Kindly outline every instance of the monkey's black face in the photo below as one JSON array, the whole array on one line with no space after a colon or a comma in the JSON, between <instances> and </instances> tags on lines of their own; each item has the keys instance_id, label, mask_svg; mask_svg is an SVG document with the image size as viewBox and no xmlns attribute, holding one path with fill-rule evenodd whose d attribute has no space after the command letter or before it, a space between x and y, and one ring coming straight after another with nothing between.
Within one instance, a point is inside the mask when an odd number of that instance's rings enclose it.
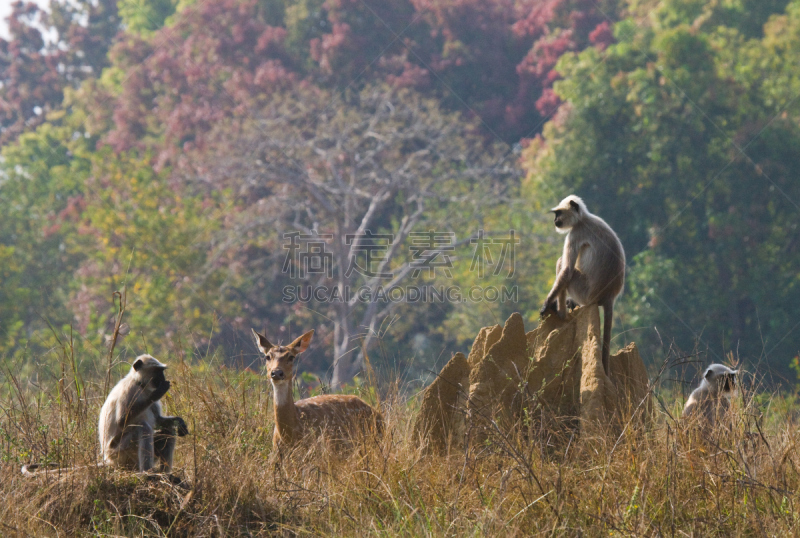
<instances>
[{"instance_id":1,"label":"monkey's black face","mask_svg":"<svg viewBox=\"0 0 800 538\"><path fill-rule=\"evenodd\" d=\"M712 392L719 395L731 396L737 390L736 381L739 372L721 364L711 364L703 375L704 381Z\"/></svg>"},{"instance_id":2,"label":"monkey's black face","mask_svg":"<svg viewBox=\"0 0 800 538\"><path fill-rule=\"evenodd\" d=\"M578 217L574 210L568 209L553 209L554 217L554 224L557 232L564 234L569 232L573 226L577 223Z\"/></svg>"},{"instance_id":3,"label":"monkey's black face","mask_svg":"<svg viewBox=\"0 0 800 538\"><path fill-rule=\"evenodd\" d=\"M153 388L157 388L161 386L166 382L164 370L162 369L157 369L153 374L150 382Z\"/></svg>"},{"instance_id":4,"label":"monkey's black face","mask_svg":"<svg viewBox=\"0 0 800 538\"><path fill-rule=\"evenodd\" d=\"M723 381L723 392L733 392L736 388L735 374L725 374Z\"/></svg>"},{"instance_id":5,"label":"monkey's black face","mask_svg":"<svg viewBox=\"0 0 800 538\"><path fill-rule=\"evenodd\" d=\"M554 218L554 222L555 226L559 228L563 226L563 217L562 219L563 211L561 210L555 210L554 213L555 214Z\"/></svg>"}]
</instances>

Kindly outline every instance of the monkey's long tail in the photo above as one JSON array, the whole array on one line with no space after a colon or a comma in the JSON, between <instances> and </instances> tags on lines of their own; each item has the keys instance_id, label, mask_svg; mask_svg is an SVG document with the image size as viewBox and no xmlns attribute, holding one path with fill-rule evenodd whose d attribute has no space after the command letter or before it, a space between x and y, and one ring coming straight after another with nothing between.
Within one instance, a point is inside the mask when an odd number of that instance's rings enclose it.
<instances>
[{"instance_id":1,"label":"monkey's long tail","mask_svg":"<svg viewBox=\"0 0 800 538\"><path fill-rule=\"evenodd\" d=\"M609 375L610 371L610 367L609 363L610 359L610 344L613 319L613 302L609 304L603 305L604 315L603 341L602 350L602 362L605 374Z\"/></svg>"},{"instance_id":2,"label":"monkey's long tail","mask_svg":"<svg viewBox=\"0 0 800 538\"><path fill-rule=\"evenodd\" d=\"M21 472L23 475L29 478L33 478L47 474L54 475L60 474L81 469L96 468L104 467L106 464L101 462L101 463L89 465L83 465L72 467L61 467L55 462L41 464L37 463L27 464L22 467Z\"/></svg>"},{"instance_id":3,"label":"monkey's long tail","mask_svg":"<svg viewBox=\"0 0 800 538\"><path fill-rule=\"evenodd\" d=\"M21 471L24 476L29 477L35 477L43 471L49 470L53 471L58 470L58 465L55 463L45 463L47 464L31 463L23 466Z\"/></svg>"}]
</instances>

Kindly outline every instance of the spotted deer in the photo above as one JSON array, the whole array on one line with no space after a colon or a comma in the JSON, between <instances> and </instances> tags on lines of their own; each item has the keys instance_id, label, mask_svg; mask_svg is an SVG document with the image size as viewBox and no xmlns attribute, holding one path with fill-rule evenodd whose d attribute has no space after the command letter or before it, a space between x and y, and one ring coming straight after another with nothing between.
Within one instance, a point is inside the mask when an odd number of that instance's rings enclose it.
<instances>
[{"instance_id":1,"label":"spotted deer","mask_svg":"<svg viewBox=\"0 0 800 538\"><path fill-rule=\"evenodd\" d=\"M273 447L290 446L301 440L310 433L323 434L333 441L343 441L358 433L366 434L373 432L381 435L383 426L381 414L361 399L351 395L323 395L294 401L292 386L294 362L296 357L307 349L314 334L314 330L309 331L285 346L276 346L270 343L266 337L253 330L257 346L265 357L265 368L273 387L275 429L273 436Z\"/></svg>"}]
</instances>

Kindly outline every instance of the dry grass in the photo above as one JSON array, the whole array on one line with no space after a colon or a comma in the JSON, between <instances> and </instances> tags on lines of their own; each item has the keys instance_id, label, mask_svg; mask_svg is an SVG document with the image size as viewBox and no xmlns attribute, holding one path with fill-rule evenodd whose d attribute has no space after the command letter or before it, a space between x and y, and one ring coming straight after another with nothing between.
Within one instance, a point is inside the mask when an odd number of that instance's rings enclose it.
<instances>
[{"instance_id":1,"label":"dry grass","mask_svg":"<svg viewBox=\"0 0 800 538\"><path fill-rule=\"evenodd\" d=\"M176 472L190 487L186 489L158 478L95 468L77 470L52 479L24 479L19 472L21 462L51 460L73 465L97 461L96 422L103 389L102 375L79 399L72 383L41 391L16 390L13 372L5 371L0 429L3 464L0 474L0 535L226 535L507 535L692 535L696 536L797 535L800 506L797 441L799 432L791 410L794 399L773 394L738 410L733 431L720 430L695 442L661 407L648 431L628 431L622 439L612 435L583 438L491 434L486 442L447 457L425 456L411 433L418 400L402 396L397 387L385 387L380 405L388 426L382 441L364 440L356 451L344 458L331 457L321 445L282 456L272 451L270 390L266 380L252 373L221 370L206 374L178 364L169 370L173 388L165 399L170 412L185 417L193 435L178 440ZM675 401L669 394L662 394L662 401ZM669 406L673 415L681 402ZM767 410L759 419L757 409Z\"/></svg>"}]
</instances>

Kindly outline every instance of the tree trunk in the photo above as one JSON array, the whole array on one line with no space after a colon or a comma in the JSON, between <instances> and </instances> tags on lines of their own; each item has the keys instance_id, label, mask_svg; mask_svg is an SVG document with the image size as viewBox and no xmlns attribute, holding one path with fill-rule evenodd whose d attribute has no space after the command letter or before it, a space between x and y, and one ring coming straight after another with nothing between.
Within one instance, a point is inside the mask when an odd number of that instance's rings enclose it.
<instances>
[{"instance_id":1,"label":"tree trunk","mask_svg":"<svg viewBox=\"0 0 800 538\"><path fill-rule=\"evenodd\" d=\"M351 318L354 309L345 301L337 309L337 318L334 322L334 346L333 369L331 383L332 390L338 390L344 385L351 381L355 374L354 367L354 359L358 354L351 349L354 335Z\"/></svg>"}]
</instances>

